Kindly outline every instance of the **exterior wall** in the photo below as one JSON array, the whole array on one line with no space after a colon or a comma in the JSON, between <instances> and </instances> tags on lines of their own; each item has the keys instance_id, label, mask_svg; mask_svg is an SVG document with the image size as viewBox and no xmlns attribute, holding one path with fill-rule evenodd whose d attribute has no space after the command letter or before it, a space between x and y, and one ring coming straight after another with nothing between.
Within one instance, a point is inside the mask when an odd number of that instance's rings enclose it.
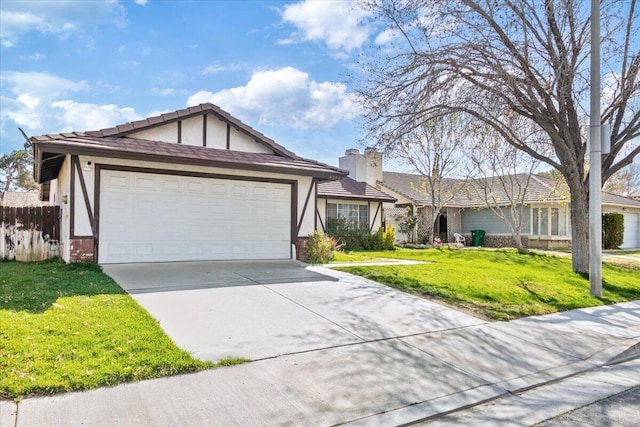
<instances>
[{"instance_id":1,"label":"exterior wall","mask_svg":"<svg viewBox=\"0 0 640 427\"><path fill-rule=\"evenodd\" d=\"M128 135L128 137L148 140L172 143L176 143L178 136L178 127L177 122L173 122L161 126L132 133Z\"/></svg>"},{"instance_id":2,"label":"exterior wall","mask_svg":"<svg viewBox=\"0 0 640 427\"><path fill-rule=\"evenodd\" d=\"M218 149L227 149L227 137L229 144L228 149L238 151L269 154L273 154L273 150L266 146L257 142L253 138L220 120L212 114L207 114L206 119L201 116L190 117L177 122L168 123L164 125L128 134L129 137L171 143L178 143L178 135L180 135L180 143L193 146L205 146ZM206 120L206 139L203 133Z\"/></svg>"},{"instance_id":3,"label":"exterior wall","mask_svg":"<svg viewBox=\"0 0 640 427\"><path fill-rule=\"evenodd\" d=\"M261 144L257 143L254 139L232 127L230 129L230 140L229 149L235 151L248 152L269 154L273 154L273 151L267 147Z\"/></svg>"},{"instance_id":4,"label":"exterior wall","mask_svg":"<svg viewBox=\"0 0 640 427\"><path fill-rule=\"evenodd\" d=\"M70 257L68 262L95 261L94 252L94 239L82 239L70 239Z\"/></svg>"},{"instance_id":5,"label":"exterior wall","mask_svg":"<svg viewBox=\"0 0 640 427\"><path fill-rule=\"evenodd\" d=\"M510 234L511 232L509 227L504 221L488 208L482 209L465 209L461 211L461 225L462 233L470 233L471 230L485 230L486 233L499 234ZM528 233L530 229L529 224L529 220L525 220L522 231L524 233ZM505 213L507 219L509 219L511 214L508 207L500 209ZM529 208L525 208L524 214L525 218L530 216L526 214L529 212Z\"/></svg>"},{"instance_id":6,"label":"exterior wall","mask_svg":"<svg viewBox=\"0 0 640 427\"><path fill-rule=\"evenodd\" d=\"M214 168L164 163L148 162L120 159L113 159L88 156L79 156L80 164L88 195L91 212L95 217L96 213L94 207L95 201L96 165L100 164L174 171L178 173L182 171L197 172L231 176L280 179L296 181L298 190L294 196L297 200L297 221L292 227L300 226L298 237L307 237L315 228L315 185L311 177L234 169ZM90 240L93 254L92 231L80 183L80 178L76 173L74 185L75 189L72 201L70 194L66 204L61 204L62 209L61 228L61 255L66 262L77 260L80 256L76 250L88 250ZM71 159L68 155L59 174L56 190L53 194L62 195L70 193ZM74 219L73 236L71 232L71 220L72 216ZM76 240L87 240L83 243L73 242ZM70 212L73 205L73 216ZM76 253L72 254L72 246ZM305 203L309 197L306 208ZM311 194L308 193L311 186ZM304 216L301 221L303 210Z\"/></svg>"},{"instance_id":7,"label":"exterior wall","mask_svg":"<svg viewBox=\"0 0 640 427\"><path fill-rule=\"evenodd\" d=\"M221 120L214 115L208 114L206 119L207 121L207 125L206 146L211 148L220 149L226 149L227 127L227 123Z\"/></svg>"},{"instance_id":8,"label":"exterior wall","mask_svg":"<svg viewBox=\"0 0 640 427\"><path fill-rule=\"evenodd\" d=\"M71 209L70 201L71 197L70 190L70 175L71 165L70 156L67 156L62 166L57 179L51 184L50 203L53 205L60 206L61 210L60 229L60 237L59 248L61 258L66 262L70 262L70 227Z\"/></svg>"},{"instance_id":9,"label":"exterior wall","mask_svg":"<svg viewBox=\"0 0 640 427\"><path fill-rule=\"evenodd\" d=\"M318 216L317 229L323 230L322 229L323 224L326 231L327 224L327 203L341 203L345 204L368 205L369 207L369 226L373 233L376 231L382 226L383 220L382 222L384 208L381 206L374 221L374 216L376 216L376 211L378 210L379 202L373 201L369 202L360 200L338 199L330 199L318 198L317 207L319 215Z\"/></svg>"},{"instance_id":10,"label":"exterior wall","mask_svg":"<svg viewBox=\"0 0 640 427\"><path fill-rule=\"evenodd\" d=\"M446 208L447 220L447 242L455 242L454 233L458 233L462 234L462 220L461 222L462 214L462 210L457 208Z\"/></svg>"}]
</instances>

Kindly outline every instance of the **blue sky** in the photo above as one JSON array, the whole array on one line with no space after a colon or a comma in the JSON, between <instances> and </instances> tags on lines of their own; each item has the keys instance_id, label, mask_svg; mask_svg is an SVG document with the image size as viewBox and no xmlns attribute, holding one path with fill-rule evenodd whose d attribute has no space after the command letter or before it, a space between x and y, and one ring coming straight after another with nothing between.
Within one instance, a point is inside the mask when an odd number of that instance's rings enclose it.
<instances>
[{"instance_id":1,"label":"blue sky","mask_svg":"<svg viewBox=\"0 0 640 427\"><path fill-rule=\"evenodd\" d=\"M21 127L29 136L66 131L94 130L205 102L213 102L299 155L335 165L345 149L360 145L360 132L357 125L358 106L354 99L349 76L357 71L356 60L368 50L382 47L393 38L352 1L181 1L153 0L19 1L3 0L0 4L0 128L1 154L22 147L24 141L17 128Z\"/></svg>"}]
</instances>

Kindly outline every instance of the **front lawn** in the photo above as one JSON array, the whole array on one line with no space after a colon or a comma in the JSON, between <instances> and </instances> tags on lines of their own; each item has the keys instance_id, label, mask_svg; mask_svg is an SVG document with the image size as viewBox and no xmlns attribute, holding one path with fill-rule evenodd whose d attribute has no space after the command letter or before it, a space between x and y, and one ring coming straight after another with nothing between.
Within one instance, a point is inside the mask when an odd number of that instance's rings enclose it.
<instances>
[{"instance_id":1,"label":"front lawn","mask_svg":"<svg viewBox=\"0 0 640 427\"><path fill-rule=\"evenodd\" d=\"M120 383L200 370L214 366L209 362L197 361L189 353L178 348L163 332L156 321L94 264L68 264L53 261L36 263L0 262L0 285L2 292L0 303L0 398L11 398L33 394L47 394L66 391L81 390Z\"/></svg>"},{"instance_id":2,"label":"front lawn","mask_svg":"<svg viewBox=\"0 0 640 427\"><path fill-rule=\"evenodd\" d=\"M623 267L607 264L603 265L604 292L601 300L589 295L589 279L572 271L570 259L560 258L532 253L521 254L514 250L459 250L443 248L443 249L381 251L377 252L362 252L367 257L405 259L429 262L427 264L407 265L334 267L335 269L359 275L410 293L426 296L468 309L485 317L497 320L506 320L527 316L640 299L640 269Z\"/></svg>"}]
</instances>

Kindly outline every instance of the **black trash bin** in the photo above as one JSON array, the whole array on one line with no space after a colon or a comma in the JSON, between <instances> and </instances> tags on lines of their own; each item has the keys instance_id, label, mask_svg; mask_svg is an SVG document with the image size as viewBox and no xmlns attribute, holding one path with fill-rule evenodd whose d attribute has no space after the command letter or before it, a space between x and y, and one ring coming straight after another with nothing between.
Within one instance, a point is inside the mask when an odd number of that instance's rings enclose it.
<instances>
[{"instance_id":1,"label":"black trash bin","mask_svg":"<svg viewBox=\"0 0 640 427\"><path fill-rule=\"evenodd\" d=\"M484 242L485 230L471 230L472 242L472 246L483 246Z\"/></svg>"}]
</instances>

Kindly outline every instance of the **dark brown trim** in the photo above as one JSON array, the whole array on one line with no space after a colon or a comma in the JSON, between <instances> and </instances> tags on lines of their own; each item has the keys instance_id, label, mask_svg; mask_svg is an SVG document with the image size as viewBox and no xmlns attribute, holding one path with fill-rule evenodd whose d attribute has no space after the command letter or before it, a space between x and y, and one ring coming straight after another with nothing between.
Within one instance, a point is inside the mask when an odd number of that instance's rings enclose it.
<instances>
[{"instance_id":1,"label":"dark brown trim","mask_svg":"<svg viewBox=\"0 0 640 427\"><path fill-rule=\"evenodd\" d=\"M317 196L318 181L314 179L315 185L314 200L314 204L316 212L317 214L317 208L318 194ZM317 230L317 217L318 216L314 215L314 231Z\"/></svg>"},{"instance_id":2,"label":"dark brown trim","mask_svg":"<svg viewBox=\"0 0 640 427\"><path fill-rule=\"evenodd\" d=\"M286 179L258 177L252 177L218 174L199 172L170 170L118 165L100 164L95 163L94 167L96 176L94 180L95 184L94 192L95 220L95 239L94 237L96 263L99 259L99 255L100 205L100 183L101 171L106 170L140 173L147 173L161 175L167 175L184 176L202 178L219 179L286 184L291 185L291 215L290 219L291 239L291 244L295 244L297 237L297 209L298 181ZM292 249L290 249L290 257L293 256Z\"/></svg>"},{"instance_id":3,"label":"dark brown trim","mask_svg":"<svg viewBox=\"0 0 640 427\"><path fill-rule=\"evenodd\" d=\"M229 150L230 150L230 130L231 128L229 123L227 123L226 141L226 149Z\"/></svg>"},{"instance_id":4,"label":"dark brown trim","mask_svg":"<svg viewBox=\"0 0 640 427\"><path fill-rule=\"evenodd\" d=\"M92 232L92 237L95 237L95 225L93 213L91 210L91 206L85 182L80 163L78 156L71 156L72 165L72 169L75 165L81 187L82 192L85 205Z\"/></svg>"},{"instance_id":5,"label":"dark brown trim","mask_svg":"<svg viewBox=\"0 0 640 427\"><path fill-rule=\"evenodd\" d=\"M322 226L322 231L326 233L326 229L323 222L316 204L316 221L319 220L320 222L321 228ZM317 230L317 225L316 228Z\"/></svg>"},{"instance_id":6,"label":"dark brown trim","mask_svg":"<svg viewBox=\"0 0 640 427\"><path fill-rule=\"evenodd\" d=\"M352 196L336 196L322 195L318 195L318 198L325 199L345 200L349 200L361 202L387 202L392 203L396 200L394 199L388 199L366 198L360 198Z\"/></svg>"},{"instance_id":7,"label":"dark brown trim","mask_svg":"<svg viewBox=\"0 0 640 427\"><path fill-rule=\"evenodd\" d=\"M296 235L299 235L302 224L304 220L304 216L306 212L309 202L311 194L315 186L315 178L313 178L308 191L303 208L299 221L297 225L297 231Z\"/></svg>"},{"instance_id":8,"label":"dark brown trim","mask_svg":"<svg viewBox=\"0 0 640 427\"><path fill-rule=\"evenodd\" d=\"M372 232L376 220L379 212L380 212L382 206L382 202L378 202L378 207L374 216L373 220L371 221L370 228L370 232ZM369 213L370 215L370 210Z\"/></svg>"},{"instance_id":9,"label":"dark brown trim","mask_svg":"<svg viewBox=\"0 0 640 427\"><path fill-rule=\"evenodd\" d=\"M70 188L68 197L68 201L70 212L70 239L75 237L75 198L75 171L72 160L70 160L74 157L73 155L69 157L70 163Z\"/></svg>"},{"instance_id":10,"label":"dark brown trim","mask_svg":"<svg viewBox=\"0 0 640 427\"><path fill-rule=\"evenodd\" d=\"M178 120L180 121L177 121L177 143L180 144L182 143L182 120Z\"/></svg>"},{"instance_id":11,"label":"dark brown trim","mask_svg":"<svg viewBox=\"0 0 640 427\"><path fill-rule=\"evenodd\" d=\"M99 231L100 225L100 203L101 173L101 164L94 164L94 202L95 224L94 246L94 250L95 262L98 263L99 261L99 245L100 235Z\"/></svg>"},{"instance_id":12,"label":"dark brown trim","mask_svg":"<svg viewBox=\"0 0 640 427\"><path fill-rule=\"evenodd\" d=\"M290 219L291 226L291 243L294 244L296 243L298 237L296 227L297 220L298 200L298 181L292 181L291 186L291 221ZM293 252L291 252L290 256L293 256Z\"/></svg>"},{"instance_id":13,"label":"dark brown trim","mask_svg":"<svg viewBox=\"0 0 640 427\"><path fill-rule=\"evenodd\" d=\"M218 167L228 169L246 170L303 176L310 176L322 179L334 180L342 178L347 175L338 172L322 171L293 168L287 168L269 165L251 164L246 164L235 162L229 162L198 158L194 157L180 157L156 154L142 153L136 153L91 147L86 147L70 146L59 143L52 143L38 149L44 152L55 154L73 154L108 158L167 163L175 164L210 167Z\"/></svg>"},{"instance_id":14,"label":"dark brown trim","mask_svg":"<svg viewBox=\"0 0 640 427\"><path fill-rule=\"evenodd\" d=\"M207 135L207 114L206 112L203 116L203 129L202 133L203 137L203 141L202 146L205 147L207 146L207 141L206 143Z\"/></svg>"}]
</instances>

